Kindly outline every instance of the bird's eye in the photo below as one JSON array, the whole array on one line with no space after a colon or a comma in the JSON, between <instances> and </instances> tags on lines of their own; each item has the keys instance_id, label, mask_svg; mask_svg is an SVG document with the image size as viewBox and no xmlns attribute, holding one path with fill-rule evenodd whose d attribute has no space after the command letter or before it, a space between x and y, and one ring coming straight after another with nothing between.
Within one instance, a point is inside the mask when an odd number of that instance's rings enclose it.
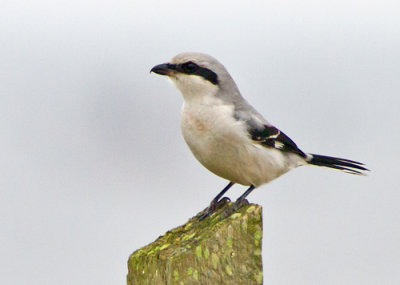
<instances>
[{"instance_id":1,"label":"bird's eye","mask_svg":"<svg viewBox=\"0 0 400 285\"><path fill-rule=\"evenodd\" d=\"M198 68L198 65L190 61L188 62L187 62L183 64L182 65L182 69L184 72L191 73L195 72Z\"/></svg>"}]
</instances>

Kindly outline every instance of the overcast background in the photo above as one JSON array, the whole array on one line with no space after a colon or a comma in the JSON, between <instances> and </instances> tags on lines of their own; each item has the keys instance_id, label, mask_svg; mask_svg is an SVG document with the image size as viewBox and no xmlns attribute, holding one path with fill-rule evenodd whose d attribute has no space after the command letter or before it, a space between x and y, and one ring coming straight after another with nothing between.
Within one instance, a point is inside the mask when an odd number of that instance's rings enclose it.
<instances>
[{"instance_id":1,"label":"overcast background","mask_svg":"<svg viewBox=\"0 0 400 285\"><path fill-rule=\"evenodd\" d=\"M258 2L210 1L3 1L0 13L0 284L125 284L127 258L133 251L151 242L166 231L181 224L206 206L227 182L204 169L192 156L180 135L179 116L182 99L180 93L164 78L148 72L154 65L165 62L181 51L200 51L213 55L227 67L243 94L270 121L283 130L305 151L349 158L365 162L372 171L368 177L359 177L313 167L297 169L254 192L248 199L263 206L264 217L263 259L265 284L400 284L400 191L398 182L400 129L400 11L398 1L262 1ZM234 199L244 191L245 187L236 186L229 195Z\"/></svg>"}]
</instances>

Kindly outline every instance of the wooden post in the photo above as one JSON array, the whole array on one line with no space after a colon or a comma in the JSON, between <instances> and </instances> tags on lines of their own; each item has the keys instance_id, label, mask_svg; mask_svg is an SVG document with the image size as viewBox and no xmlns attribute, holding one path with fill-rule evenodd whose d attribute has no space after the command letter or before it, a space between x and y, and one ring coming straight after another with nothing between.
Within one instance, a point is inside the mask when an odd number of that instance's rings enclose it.
<instances>
[{"instance_id":1,"label":"wooden post","mask_svg":"<svg viewBox=\"0 0 400 285\"><path fill-rule=\"evenodd\" d=\"M169 231L152 243L136 251L129 257L128 266L127 285L135 285L194 284L263 284L261 251L262 237L262 207L254 204L247 204L236 211L232 210L232 202L226 202L210 216L202 220L194 217L185 224Z\"/></svg>"}]
</instances>

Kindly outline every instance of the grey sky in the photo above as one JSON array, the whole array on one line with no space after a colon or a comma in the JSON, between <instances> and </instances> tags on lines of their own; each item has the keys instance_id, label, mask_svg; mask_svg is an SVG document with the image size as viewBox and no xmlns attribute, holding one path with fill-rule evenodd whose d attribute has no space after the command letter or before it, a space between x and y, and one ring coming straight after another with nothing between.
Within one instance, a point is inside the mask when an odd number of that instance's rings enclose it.
<instances>
[{"instance_id":1,"label":"grey sky","mask_svg":"<svg viewBox=\"0 0 400 285\"><path fill-rule=\"evenodd\" d=\"M300 168L255 191L248 199L264 206L264 232L263 255L265 284L400 284L400 223L398 169L400 133L398 109L400 105L400 9L397 1L286 1L262 1L249 4L226 1L74 1L3 1L0 13L0 147L0 280L2 284L125 284L126 260L130 253L152 241L169 229L179 225L205 207L226 182L210 173L193 158L181 136L179 126L181 95L164 78L148 73L152 66L167 61L181 51L198 51L211 54L226 66L246 98L271 122L278 126L305 151L348 158L365 162L373 170L369 177L359 177L312 167ZM230 195L234 199L244 191L245 187L235 186Z\"/></svg>"}]
</instances>

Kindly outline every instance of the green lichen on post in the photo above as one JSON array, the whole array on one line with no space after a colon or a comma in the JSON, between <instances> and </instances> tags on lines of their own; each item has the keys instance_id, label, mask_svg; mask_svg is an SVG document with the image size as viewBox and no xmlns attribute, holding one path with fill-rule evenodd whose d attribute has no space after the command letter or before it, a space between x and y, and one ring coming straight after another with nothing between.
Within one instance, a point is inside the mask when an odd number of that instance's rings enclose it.
<instances>
[{"instance_id":1,"label":"green lichen on post","mask_svg":"<svg viewBox=\"0 0 400 285\"><path fill-rule=\"evenodd\" d=\"M185 224L169 231L152 243L136 251L129 257L127 281L127 285L162 284L263 284L261 251L262 229L262 206L251 204L246 204L238 210L234 211L230 202L224 204L211 215L203 220L194 217Z\"/></svg>"}]
</instances>

